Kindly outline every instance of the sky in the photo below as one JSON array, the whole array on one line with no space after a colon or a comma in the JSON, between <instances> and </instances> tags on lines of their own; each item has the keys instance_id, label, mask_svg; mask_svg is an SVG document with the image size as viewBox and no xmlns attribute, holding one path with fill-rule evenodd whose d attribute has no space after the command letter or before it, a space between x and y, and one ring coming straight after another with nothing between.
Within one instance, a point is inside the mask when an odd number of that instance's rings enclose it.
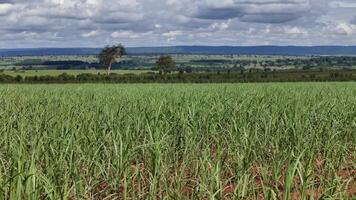
<instances>
[{"instance_id":1,"label":"sky","mask_svg":"<svg viewBox=\"0 0 356 200\"><path fill-rule=\"evenodd\" d=\"M72 47L101 47L121 43L128 47L151 46L197 45L217 45L240 46L265 45L356 45L356 0L0 0L0 48Z\"/></svg>"}]
</instances>

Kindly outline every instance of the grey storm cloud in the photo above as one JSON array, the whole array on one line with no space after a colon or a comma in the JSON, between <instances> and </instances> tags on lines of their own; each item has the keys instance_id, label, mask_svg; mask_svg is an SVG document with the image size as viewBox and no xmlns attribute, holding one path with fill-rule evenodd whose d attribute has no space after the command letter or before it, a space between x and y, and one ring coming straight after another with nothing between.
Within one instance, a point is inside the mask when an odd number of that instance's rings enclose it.
<instances>
[{"instance_id":1,"label":"grey storm cloud","mask_svg":"<svg viewBox=\"0 0 356 200\"><path fill-rule=\"evenodd\" d=\"M209 1L196 3L196 6L190 11L189 15L193 17L204 19L225 19L238 18L242 21L246 22L267 23L281 23L286 22L297 19L309 13L311 9L311 5L309 0L286 0L282 1L274 0L270 0L258 1L254 0L249 1L234 0L228 1L224 4L220 5L216 3L209 3Z\"/></svg>"},{"instance_id":2,"label":"grey storm cloud","mask_svg":"<svg viewBox=\"0 0 356 200\"><path fill-rule=\"evenodd\" d=\"M198 44L211 45L296 44L310 45L315 44L356 44L356 9L355 3L349 0L211 0L0 0L0 48L22 47L51 46L101 46L117 42L121 42L131 46L191 45Z\"/></svg>"},{"instance_id":3,"label":"grey storm cloud","mask_svg":"<svg viewBox=\"0 0 356 200\"><path fill-rule=\"evenodd\" d=\"M352 24L356 24L356 14L351 21Z\"/></svg>"}]
</instances>

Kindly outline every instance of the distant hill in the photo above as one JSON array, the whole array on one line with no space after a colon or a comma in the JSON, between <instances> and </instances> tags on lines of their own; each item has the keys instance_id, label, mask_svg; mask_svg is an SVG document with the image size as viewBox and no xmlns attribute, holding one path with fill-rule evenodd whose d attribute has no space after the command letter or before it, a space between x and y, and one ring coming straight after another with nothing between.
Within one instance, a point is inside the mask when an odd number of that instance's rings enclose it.
<instances>
[{"instance_id":1,"label":"distant hill","mask_svg":"<svg viewBox=\"0 0 356 200\"><path fill-rule=\"evenodd\" d=\"M356 55L356 46L285 46L245 46L241 47L233 46L171 46L169 47L140 47L128 48L127 50L129 54L135 54L139 55L148 54L233 54L256 55L294 55L298 56L315 55ZM26 49L0 49L0 56L38 56L61 55L91 55L98 54L101 48L30 48Z\"/></svg>"}]
</instances>

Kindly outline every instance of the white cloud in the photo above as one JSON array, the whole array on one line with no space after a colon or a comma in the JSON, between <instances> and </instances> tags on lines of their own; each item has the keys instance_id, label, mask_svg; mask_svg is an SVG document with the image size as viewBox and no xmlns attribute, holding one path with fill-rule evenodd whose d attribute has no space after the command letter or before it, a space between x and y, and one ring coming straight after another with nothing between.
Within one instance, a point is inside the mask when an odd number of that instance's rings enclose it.
<instances>
[{"instance_id":1,"label":"white cloud","mask_svg":"<svg viewBox=\"0 0 356 200\"><path fill-rule=\"evenodd\" d=\"M183 34L182 33L181 31L170 31L162 34L162 35L166 37L175 37Z\"/></svg>"},{"instance_id":2,"label":"white cloud","mask_svg":"<svg viewBox=\"0 0 356 200\"><path fill-rule=\"evenodd\" d=\"M351 35L356 33L356 25L345 23L340 23L335 27L334 31L339 34Z\"/></svg>"},{"instance_id":3,"label":"white cloud","mask_svg":"<svg viewBox=\"0 0 356 200\"><path fill-rule=\"evenodd\" d=\"M94 37L98 35L99 35L99 31L98 30L95 30L82 34L82 37Z\"/></svg>"},{"instance_id":4,"label":"white cloud","mask_svg":"<svg viewBox=\"0 0 356 200\"><path fill-rule=\"evenodd\" d=\"M169 41L173 41L176 40L177 36L183 35L183 33L184 32L180 31L176 30L178 31L170 31L162 34L162 36L167 37L168 42Z\"/></svg>"},{"instance_id":5,"label":"white cloud","mask_svg":"<svg viewBox=\"0 0 356 200\"><path fill-rule=\"evenodd\" d=\"M1 15L5 15L7 14L12 10L13 6L14 5L7 3L3 3L5 4L0 4L0 17Z\"/></svg>"},{"instance_id":6,"label":"white cloud","mask_svg":"<svg viewBox=\"0 0 356 200\"><path fill-rule=\"evenodd\" d=\"M285 29L285 33L290 34L307 34L309 33L305 30L301 28L297 27L288 27L286 28Z\"/></svg>"},{"instance_id":7,"label":"white cloud","mask_svg":"<svg viewBox=\"0 0 356 200\"><path fill-rule=\"evenodd\" d=\"M13 47L15 42L25 47L44 46L102 46L111 42L118 41L131 46L140 46L186 44L222 45L259 44L302 44L306 42L310 44L356 44L356 18L355 14L356 2L352 0L206 0L0 0L0 19L1 47Z\"/></svg>"},{"instance_id":8,"label":"white cloud","mask_svg":"<svg viewBox=\"0 0 356 200\"><path fill-rule=\"evenodd\" d=\"M128 38L133 39L145 37L152 35L153 32L151 30L150 32L138 33L131 31L116 31L112 33L111 32L111 37L114 38Z\"/></svg>"},{"instance_id":9,"label":"white cloud","mask_svg":"<svg viewBox=\"0 0 356 200\"><path fill-rule=\"evenodd\" d=\"M230 26L231 20L226 21L228 22L216 22L210 25L209 28L213 30L218 30L220 31L228 29Z\"/></svg>"}]
</instances>

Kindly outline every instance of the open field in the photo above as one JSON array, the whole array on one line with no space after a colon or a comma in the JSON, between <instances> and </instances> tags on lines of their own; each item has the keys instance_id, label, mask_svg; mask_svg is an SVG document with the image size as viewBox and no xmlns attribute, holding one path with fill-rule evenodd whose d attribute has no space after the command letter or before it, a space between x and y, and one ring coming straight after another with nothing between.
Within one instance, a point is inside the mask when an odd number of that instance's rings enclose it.
<instances>
[{"instance_id":1,"label":"open field","mask_svg":"<svg viewBox=\"0 0 356 200\"><path fill-rule=\"evenodd\" d=\"M356 83L286 83L282 84L147 84L118 85L102 84L63 85L0 85L0 198L9 199L196 199L356 199Z\"/></svg>"},{"instance_id":2,"label":"open field","mask_svg":"<svg viewBox=\"0 0 356 200\"><path fill-rule=\"evenodd\" d=\"M279 56L247 55L208 55L178 54L176 55L171 55L176 65L177 71L188 68L194 71L204 72L208 71L229 70L237 71L255 69L282 70L295 69L302 70L311 69L315 70L322 69L356 69L356 56ZM98 59L96 55L91 55L83 56L79 55L75 56L66 56L26 56L0 57L0 70L9 70L13 71L18 70L41 70L45 69L54 70L82 70L103 69L102 65L98 63ZM150 70L156 67L155 63L160 55L129 55L119 60L113 65L113 69L143 70Z\"/></svg>"},{"instance_id":3,"label":"open field","mask_svg":"<svg viewBox=\"0 0 356 200\"><path fill-rule=\"evenodd\" d=\"M98 59L96 55L79 56L81 55L73 56L24 56L4 57L0 57L0 69L5 69L10 70L15 69L26 69L30 68L39 69L44 69L61 70L62 68L73 69L88 69L102 67L97 63ZM273 62L286 59L294 60L299 59L305 60L310 57L284 56L264 56L242 55L172 55L178 67L207 68L226 68L239 67L241 62L246 68L256 67L260 69L263 62ZM155 66L155 63L159 56L160 55L131 55L121 59L113 68L136 69L150 69ZM295 67L287 64L289 66L279 67L279 69L290 69Z\"/></svg>"}]
</instances>

